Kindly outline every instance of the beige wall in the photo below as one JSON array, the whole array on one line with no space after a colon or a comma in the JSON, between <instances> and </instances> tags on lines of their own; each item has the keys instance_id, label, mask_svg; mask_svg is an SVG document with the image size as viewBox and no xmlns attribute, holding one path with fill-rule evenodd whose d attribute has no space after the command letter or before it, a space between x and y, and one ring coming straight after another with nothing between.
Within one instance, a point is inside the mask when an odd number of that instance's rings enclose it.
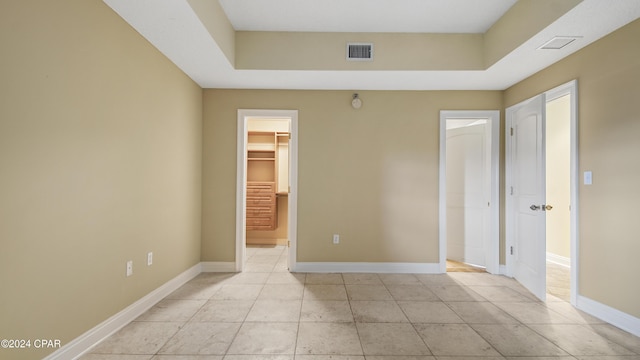
<instances>
[{"instance_id":1,"label":"beige wall","mask_svg":"<svg viewBox=\"0 0 640 360\"><path fill-rule=\"evenodd\" d=\"M341 33L303 32L261 32L241 31L236 33L236 59L235 68L240 69L311 70L476 70L485 69L483 59L483 34L427 34L405 33ZM346 61L346 47L349 42L374 43L374 61Z\"/></svg>"},{"instance_id":2,"label":"beige wall","mask_svg":"<svg viewBox=\"0 0 640 360\"><path fill-rule=\"evenodd\" d=\"M439 110L444 109L476 109L485 110L502 108L500 91L360 91L363 108L355 111L350 104L353 92L342 91L204 90L203 210L202 260L207 261L235 261L236 118L238 109L299 109L298 216L298 262L326 261L333 262L438 262L438 164ZM333 245L331 239L333 233L341 234L341 245Z\"/></svg>"},{"instance_id":3,"label":"beige wall","mask_svg":"<svg viewBox=\"0 0 640 360\"><path fill-rule=\"evenodd\" d=\"M360 91L364 104L360 111L350 108L350 91L207 90L203 91L99 0L25 1L4 2L0 16L0 79L0 285L0 336L8 338L61 338L63 345L200 261L235 261L236 110L240 108L299 109L299 154L298 261L363 261L438 262L437 230L438 112L443 109L497 109L511 105L575 78L579 79L579 131L580 171L593 170L594 185L580 187L580 294L640 318L640 289L629 285L637 283L640 224L635 217L640 179L636 156L640 151L640 120L634 106L640 93L640 20L504 91ZM8 352L0 348L0 358L42 358L49 350ZM134 276L125 278L125 261L134 260ZM154 266L143 266L147 251L154 251ZM341 233L341 245L331 245L332 233Z\"/></svg>"},{"instance_id":4,"label":"beige wall","mask_svg":"<svg viewBox=\"0 0 640 360\"><path fill-rule=\"evenodd\" d=\"M556 255L566 258L570 258L570 165L570 133L571 125L570 94L546 103L546 203L554 207L551 211L546 212L546 230L547 252Z\"/></svg>"},{"instance_id":5,"label":"beige wall","mask_svg":"<svg viewBox=\"0 0 640 360\"><path fill-rule=\"evenodd\" d=\"M578 117L579 175L588 170L593 171L593 185L579 185L579 288L580 294L640 318L640 287L636 286L640 267L637 257L640 252L640 223L637 218L637 205L640 198L640 168L637 156L640 152L640 114L636 108L640 92L640 19L630 24L563 60L506 90L504 98L506 107L573 79L578 79Z\"/></svg>"},{"instance_id":6,"label":"beige wall","mask_svg":"<svg viewBox=\"0 0 640 360\"><path fill-rule=\"evenodd\" d=\"M23 339L60 339L64 345L200 261L201 145L202 109L202 90L99 0L25 1L3 2L0 14L0 80L0 338ZM0 350L0 359L40 359L55 349L37 350ZM126 260L134 260L134 276L125 277ZM154 251L154 263L150 268L145 265L147 251Z\"/></svg>"}]
</instances>

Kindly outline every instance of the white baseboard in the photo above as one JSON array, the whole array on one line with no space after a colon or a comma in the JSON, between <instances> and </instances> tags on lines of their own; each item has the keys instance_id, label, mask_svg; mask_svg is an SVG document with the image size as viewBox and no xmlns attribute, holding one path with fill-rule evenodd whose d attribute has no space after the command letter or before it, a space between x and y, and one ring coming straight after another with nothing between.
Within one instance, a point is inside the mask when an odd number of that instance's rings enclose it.
<instances>
[{"instance_id":1,"label":"white baseboard","mask_svg":"<svg viewBox=\"0 0 640 360\"><path fill-rule=\"evenodd\" d=\"M442 273L439 263L376 263L354 262L297 262L292 272L331 273L341 272L344 273L406 273L435 274Z\"/></svg>"},{"instance_id":2,"label":"white baseboard","mask_svg":"<svg viewBox=\"0 0 640 360\"><path fill-rule=\"evenodd\" d=\"M195 277L202 272L236 272L235 262L201 262L165 283L142 298L98 325L73 340L45 358L45 360L57 360L76 359L87 352L103 340L119 330L141 315L164 298Z\"/></svg>"},{"instance_id":3,"label":"white baseboard","mask_svg":"<svg viewBox=\"0 0 640 360\"><path fill-rule=\"evenodd\" d=\"M135 319L168 295L196 276L201 272L201 264L199 263L162 285L131 305L84 333L45 358L45 360L61 360L76 359L87 352L100 342L125 326Z\"/></svg>"},{"instance_id":4,"label":"white baseboard","mask_svg":"<svg viewBox=\"0 0 640 360\"><path fill-rule=\"evenodd\" d=\"M497 274L508 276L507 273L507 269L506 265L501 264L500 266L499 264L499 273Z\"/></svg>"},{"instance_id":5,"label":"white baseboard","mask_svg":"<svg viewBox=\"0 0 640 360\"><path fill-rule=\"evenodd\" d=\"M236 272L236 262L201 262L201 272Z\"/></svg>"},{"instance_id":6,"label":"white baseboard","mask_svg":"<svg viewBox=\"0 0 640 360\"><path fill-rule=\"evenodd\" d=\"M571 267L571 262L570 258L547 252L546 255L546 260L555 264L569 268Z\"/></svg>"},{"instance_id":7,"label":"white baseboard","mask_svg":"<svg viewBox=\"0 0 640 360\"><path fill-rule=\"evenodd\" d=\"M580 295L577 295L576 307L581 310L619 328L635 335L636 336L640 336L640 319L604 304L598 302Z\"/></svg>"}]
</instances>

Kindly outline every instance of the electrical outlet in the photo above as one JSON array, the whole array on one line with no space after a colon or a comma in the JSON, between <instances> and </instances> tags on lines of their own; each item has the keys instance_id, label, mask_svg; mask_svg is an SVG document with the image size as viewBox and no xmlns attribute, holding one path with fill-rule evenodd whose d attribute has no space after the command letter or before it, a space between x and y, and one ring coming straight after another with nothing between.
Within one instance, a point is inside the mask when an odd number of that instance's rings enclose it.
<instances>
[{"instance_id":1,"label":"electrical outlet","mask_svg":"<svg viewBox=\"0 0 640 360\"><path fill-rule=\"evenodd\" d=\"M339 234L333 234L333 244L339 244L340 242L340 238Z\"/></svg>"},{"instance_id":2,"label":"electrical outlet","mask_svg":"<svg viewBox=\"0 0 640 360\"><path fill-rule=\"evenodd\" d=\"M153 264L153 252L148 252L147 257L147 265L149 266Z\"/></svg>"},{"instance_id":3,"label":"electrical outlet","mask_svg":"<svg viewBox=\"0 0 640 360\"><path fill-rule=\"evenodd\" d=\"M126 266L126 275L127 277L132 275L133 273L133 261L129 260L131 261L127 261Z\"/></svg>"}]
</instances>

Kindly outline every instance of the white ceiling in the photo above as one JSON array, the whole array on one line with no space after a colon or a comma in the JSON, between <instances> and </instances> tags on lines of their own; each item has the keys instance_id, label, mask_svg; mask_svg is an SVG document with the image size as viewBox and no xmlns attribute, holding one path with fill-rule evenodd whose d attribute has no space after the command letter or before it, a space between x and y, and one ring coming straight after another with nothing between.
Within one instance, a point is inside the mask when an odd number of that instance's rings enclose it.
<instances>
[{"instance_id":1,"label":"white ceiling","mask_svg":"<svg viewBox=\"0 0 640 360\"><path fill-rule=\"evenodd\" d=\"M381 90L502 90L546 67L626 24L640 17L640 0L585 0L485 71L300 71L238 70L234 69L192 9L186 0L103 0L141 34L203 88L306 89ZM219 0L236 30L397 32L484 32L516 1L510 0ZM582 36L562 50L538 50L537 48L555 36Z\"/></svg>"},{"instance_id":2,"label":"white ceiling","mask_svg":"<svg viewBox=\"0 0 640 360\"><path fill-rule=\"evenodd\" d=\"M246 31L288 31L311 32L396 32L419 33L484 33L517 1L514 0L348 0L219 0L234 29Z\"/></svg>"}]
</instances>

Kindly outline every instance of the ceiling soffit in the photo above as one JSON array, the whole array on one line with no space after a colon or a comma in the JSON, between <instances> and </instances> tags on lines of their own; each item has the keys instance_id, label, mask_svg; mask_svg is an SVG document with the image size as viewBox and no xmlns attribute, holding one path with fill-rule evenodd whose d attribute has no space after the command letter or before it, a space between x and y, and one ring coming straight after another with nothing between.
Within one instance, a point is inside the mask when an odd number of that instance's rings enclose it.
<instances>
[{"instance_id":1,"label":"ceiling soffit","mask_svg":"<svg viewBox=\"0 0 640 360\"><path fill-rule=\"evenodd\" d=\"M470 71L485 70L524 42L568 12L583 0L520 0L495 21L484 34L470 33L431 33L331 32L263 31L236 31L234 55L225 54L236 69L249 70L362 70L377 71L381 70L400 71L448 71L461 70ZM346 61L346 44L350 42L365 42L374 44L374 62L356 62ZM211 11L222 11L223 7L202 6L198 3L206 0L189 0L195 12L214 38L219 37L212 30L221 16L212 16ZM281 22L287 23L286 12L282 15Z\"/></svg>"},{"instance_id":2,"label":"ceiling soffit","mask_svg":"<svg viewBox=\"0 0 640 360\"><path fill-rule=\"evenodd\" d=\"M176 0L159 2L155 0L102 0L153 45L203 88L413 90L502 90L567 56L626 24L640 18L640 3L634 0L518 0L484 33L416 33L354 32L236 31L217 0ZM374 62L346 62L346 42L374 42ZM559 50L536 50L555 36L579 36L578 40ZM439 3L461 2L475 3L468 0L446 0ZM389 0L366 0L376 2Z\"/></svg>"}]
</instances>

